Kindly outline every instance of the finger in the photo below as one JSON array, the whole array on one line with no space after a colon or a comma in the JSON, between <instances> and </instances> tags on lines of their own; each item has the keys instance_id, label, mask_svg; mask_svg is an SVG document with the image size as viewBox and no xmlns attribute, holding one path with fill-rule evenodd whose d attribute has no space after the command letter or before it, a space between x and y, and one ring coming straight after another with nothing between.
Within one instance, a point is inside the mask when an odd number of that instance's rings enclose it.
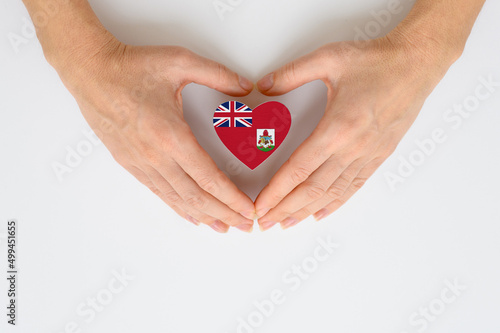
<instances>
[{"instance_id":1,"label":"finger","mask_svg":"<svg viewBox=\"0 0 500 333\"><path fill-rule=\"evenodd\" d=\"M200 222L209 226L216 231L220 233L226 233L230 226L217 219L188 205L164 177L158 172L152 168L148 168L149 177L155 186L159 189L161 198L169 205L175 205L179 207L187 213L185 218L192 223L199 225Z\"/></svg>"},{"instance_id":2,"label":"finger","mask_svg":"<svg viewBox=\"0 0 500 333\"><path fill-rule=\"evenodd\" d=\"M254 89L254 84L248 79L239 75L218 62L202 57L194 53L189 51L189 68L183 72L187 84L192 82L206 86L232 96L244 96L250 93Z\"/></svg>"},{"instance_id":3,"label":"finger","mask_svg":"<svg viewBox=\"0 0 500 333\"><path fill-rule=\"evenodd\" d=\"M330 215L337 210L347 202L364 184L364 180L354 181L349 187L344 194L344 195L328 204L325 208L318 212L314 215L317 221Z\"/></svg>"},{"instance_id":4,"label":"finger","mask_svg":"<svg viewBox=\"0 0 500 333\"><path fill-rule=\"evenodd\" d=\"M173 192L170 186L167 190L162 191L146 173L134 164L134 154L127 148L122 148L120 149L109 149L112 153L114 159L133 176L140 182L148 188L171 208L180 216L190 222L198 226L201 223L190 215L184 210L175 204L175 202L179 202L179 196L174 192L175 197L174 200L165 195L169 190ZM122 154L116 154L119 150Z\"/></svg>"},{"instance_id":5,"label":"finger","mask_svg":"<svg viewBox=\"0 0 500 333\"><path fill-rule=\"evenodd\" d=\"M313 173L308 178L308 179L299 185L279 203L276 207L272 209L264 216L258 220L262 230L264 230L273 225L270 221L280 222L310 204L324 197L329 195L328 191L330 187L339 176L346 172L350 172L347 168L348 164L338 157L331 157Z\"/></svg>"},{"instance_id":6,"label":"finger","mask_svg":"<svg viewBox=\"0 0 500 333\"><path fill-rule=\"evenodd\" d=\"M235 184L219 169L213 160L199 144L191 132L184 136L184 140L182 154L175 156L175 160L188 175L205 191L209 193L234 211L239 213L248 219L253 220L255 216L255 209L253 201L245 194L237 188Z\"/></svg>"},{"instance_id":7,"label":"finger","mask_svg":"<svg viewBox=\"0 0 500 333\"><path fill-rule=\"evenodd\" d=\"M184 204L182 199L169 183L168 181L163 178L160 174L153 169L149 169L148 172L148 176L153 187L152 191L156 194L165 202L171 207L175 206L182 210L185 213L182 216L189 221L194 223L198 225L201 223L209 225L214 223L215 219L212 217L201 213Z\"/></svg>"},{"instance_id":8,"label":"finger","mask_svg":"<svg viewBox=\"0 0 500 333\"><path fill-rule=\"evenodd\" d=\"M373 174L383 162L383 159L376 159L371 162L364 167L353 181L349 187L341 197L327 204L324 208L313 207L309 210L318 210L314 214L314 218L318 221L325 218L334 212L347 202L353 195L363 187L366 182Z\"/></svg>"},{"instance_id":9,"label":"finger","mask_svg":"<svg viewBox=\"0 0 500 333\"><path fill-rule=\"evenodd\" d=\"M291 156L282 166L273 177L267 186L261 192L258 196L255 203L256 214L258 218L263 217L270 209L275 207L278 203L296 187L303 182L307 180L309 176L331 156L330 150L326 148L329 144L329 138L316 129L307 140L299 146L295 152Z\"/></svg>"},{"instance_id":10,"label":"finger","mask_svg":"<svg viewBox=\"0 0 500 333\"><path fill-rule=\"evenodd\" d=\"M311 174L323 164L326 160L339 154L349 148L351 144L357 140L362 130L343 118L337 118L325 113L325 114L313 132L296 150L278 171L268 184L261 192L257 198L255 204L256 214L258 218L262 217L273 208L291 192L296 187L308 179ZM342 111L333 104L327 105L327 110L336 109L336 113L338 112L343 114L348 111Z\"/></svg>"},{"instance_id":11,"label":"finger","mask_svg":"<svg viewBox=\"0 0 500 333\"><path fill-rule=\"evenodd\" d=\"M209 226L214 230L220 233L227 233L230 227L226 224L219 220L216 220L215 222L210 225Z\"/></svg>"},{"instance_id":12,"label":"finger","mask_svg":"<svg viewBox=\"0 0 500 333\"><path fill-rule=\"evenodd\" d=\"M258 89L264 94L270 96L282 95L291 91L309 82L320 79L324 81L327 80L325 66L326 62L325 61L328 57L326 53L321 48L311 53L293 61L285 65L279 69L265 76L257 82Z\"/></svg>"},{"instance_id":13,"label":"finger","mask_svg":"<svg viewBox=\"0 0 500 333\"><path fill-rule=\"evenodd\" d=\"M167 199L163 192L160 190L158 188L144 172L135 166L131 166L126 168L134 177L147 187L171 208L180 216L190 222L198 226L200 223L199 221L191 216Z\"/></svg>"},{"instance_id":14,"label":"finger","mask_svg":"<svg viewBox=\"0 0 500 333\"><path fill-rule=\"evenodd\" d=\"M329 188L326 195L312 203L295 212L281 223L282 227L285 229L297 224L329 204L334 201L344 197L345 193L354 187L361 188L366 181L366 178L362 178L360 173L366 165L366 162L362 162L358 161L354 162L341 174Z\"/></svg>"},{"instance_id":15,"label":"finger","mask_svg":"<svg viewBox=\"0 0 500 333\"><path fill-rule=\"evenodd\" d=\"M176 163L172 161L171 163L166 162L161 164L161 168L157 166L159 169L156 171L167 180L175 191L182 199L184 204L192 209L212 217L216 220L219 220L231 226L237 226L243 224L253 224L253 221L245 218L241 214L237 213L228 207L223 203L199 187L197 183Z\"/></svg>"}]
</instances>

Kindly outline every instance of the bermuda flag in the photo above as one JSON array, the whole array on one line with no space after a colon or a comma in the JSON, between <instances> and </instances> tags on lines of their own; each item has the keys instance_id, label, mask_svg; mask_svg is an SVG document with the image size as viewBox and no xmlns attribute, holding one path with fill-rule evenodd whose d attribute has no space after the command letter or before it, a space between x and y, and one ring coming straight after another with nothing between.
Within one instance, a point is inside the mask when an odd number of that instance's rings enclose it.
<instances>
[{"instance_id":1,"label":"bermuda flag","mask_svg":"<svg viewBox=\"0 0 500 333\"><path fill-rule=\"evenodd\" d=\"M287 135L291 124L291 115L286 106L278 102L273 101L267 102L258 106L252 110L243 103L235 101L230 101L222 104L215 110L213 117L213 122L214 130L221 141L235 157L252 170L253 170L269 157L272 153L276 151Z\"/></svg>"},{"instance_id":2,"label":"bermuda flag","mask_svg":"<svg viewBox=\"0 0 500 333\"><path fill-rule=\"evenodd\" d=\"M213 119L213 125L215 128L232 127L252 127L252 111L249 107L242 103L235 101L230 101L222 104L218 107L214 114Z\"/></svg>"}]
</instances>

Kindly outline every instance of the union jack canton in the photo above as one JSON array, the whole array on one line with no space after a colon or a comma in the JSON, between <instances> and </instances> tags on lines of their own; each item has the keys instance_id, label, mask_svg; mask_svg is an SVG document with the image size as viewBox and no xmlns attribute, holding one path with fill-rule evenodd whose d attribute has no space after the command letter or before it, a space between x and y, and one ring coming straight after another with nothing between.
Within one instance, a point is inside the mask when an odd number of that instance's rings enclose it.
<instances>
[{"instance_id":1,"label":"union jack canton","mask_svg":"<svg viewBox=\"0 0 500 333\"><path fill-rule=\"evenodd\" d=\"M214 127L252 127L252 111L249 107L242 103L235 101L231 101L221 104L214 113L213 122Z\"/></svg>"}]
</instances>

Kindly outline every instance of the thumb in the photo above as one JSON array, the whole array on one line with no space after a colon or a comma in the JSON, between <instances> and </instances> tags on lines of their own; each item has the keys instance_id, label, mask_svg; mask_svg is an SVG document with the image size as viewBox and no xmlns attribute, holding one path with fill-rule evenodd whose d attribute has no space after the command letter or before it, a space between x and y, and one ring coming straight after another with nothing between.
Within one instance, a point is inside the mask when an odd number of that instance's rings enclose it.
<instances>
[{"instance_id":1,"label":"thumb","mask_svg":"<svg viewBox=\"0 0 500 333\"><path fill-rule=\"evenodd\" d=\"M307 83L320 79L325 81L327 77L326 62L329 56L323 52L320 49L293 61L285 65L279 69L267 75L257 82L258 89L264 94L270 96L283 95Z\"/></svg>"},{"instance_id":2,"label":"thumb","mask_svg":"<svg viewBox=\"0 0 500 333\"><path fill-rule=\"evenodd\" d=\"M185 80L189 83L195 83L206 86L219 91L225 94L233 96L244 96L249 94L254 88L254 84L247 78L240 76L223 65L219 63L203 57L191 52L189 64L189 68L185 73Z\"/></svg>"}]
</instances>

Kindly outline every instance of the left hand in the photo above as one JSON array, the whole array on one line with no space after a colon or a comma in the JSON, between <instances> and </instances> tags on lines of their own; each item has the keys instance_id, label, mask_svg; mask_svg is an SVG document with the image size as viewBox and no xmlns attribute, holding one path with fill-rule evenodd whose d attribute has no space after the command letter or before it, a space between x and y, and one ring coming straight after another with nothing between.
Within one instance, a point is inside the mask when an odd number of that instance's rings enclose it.
<instances>
[{"instance_id":1,"label":"left hand","mask_svg":"<svg viewBox=\"0 0 500 333\"><path fill-rule=\"evenodd\" d=\"M432 41L420 48L415 40L411 40L401 33L394 32L384 37L364 42L346 42L329 44L285 66L260 80L257 86L262 93L271 96L284 94L306 83L320 79L328 86L328 103L323 117L312 134L289 158L259 195L255 203L261 229L266 230L279 222L283 228L291 227L312 214L319 220L334 212L358 191L379 166L391 155L416 118L424 102L458 55L448 53Z\"/></svg>"}]
</instances>

